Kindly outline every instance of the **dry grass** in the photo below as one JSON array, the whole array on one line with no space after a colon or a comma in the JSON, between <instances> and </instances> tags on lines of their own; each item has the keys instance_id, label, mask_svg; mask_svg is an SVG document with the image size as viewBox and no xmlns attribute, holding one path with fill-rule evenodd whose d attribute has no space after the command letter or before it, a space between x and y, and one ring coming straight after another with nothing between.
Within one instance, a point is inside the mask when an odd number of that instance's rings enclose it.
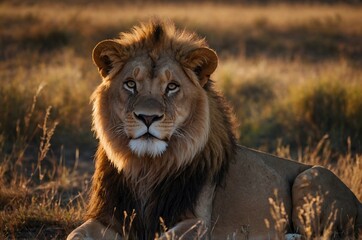
<instances>
[{"instance_id":1,"label":"dry grass","mask_svg":"<svg viewBox=\"0 0 362 240\"><path fill-rule=\"evenodd\" d=\"M273 152L280 156L291 157L301 162L324 165L338 175L362 201L362 139L362 72L361 68L362 56L362 9L360 5L295 5L277 4L265 6L250 5L196 4L116 5L112 3L99 3L94 1L89 4L71 4L63 2L21 3L0 2L0 9L0 171L0 239L20 238L57 239L63 237L80 222L84 213L85 198L92 167L91 157L96 145L91 132L89 96L100 80L97 72L90 59L91 50L99 40L116 37L119 31L125 31L138 22L153 16L172 19L180 26L195 31L206 37L211 46L217 50L221 60L219 67L213 78L233 106L240 123L239 131L241 144ZM281 229L285 221L282 203L276 198L270 198L277 224L269 223L271 228ZM89 166L80 169L77 164ZM306 199L315 205L315 199Z\"/></svg>"},{"instance_id":2,"label":"dry grass","mask_svg":"<svg viewBox=\"0 0 362 240\"><path fill-rule=\"evenodd\" d=\"M362 35L361 20L360 16L361 6L335 5L272 5L267 7L259 6L196 4L177 4L159 5L142 4L134 5L98 4L94 2L90 4L73 5L58 3L28 4L16 4L2 3L0 7L1 23L3 27L2 36L2 41L11 47L2 50L6 56L11 56L16 47L39 48L44 51L57 49L66 46L70 46L83 54L88 54L97 41L109 37L115 37L119 31L125 31L140 21L148 19L154 16L171 19L181 26L190 30L194 30L207 37L210 45L218 50L220 54L230 55L241 54L246 56L269 55L290 58L304 57L314 60L324 56L336 58L343 57L361 60L359 43ZM213 26L223 26L218 29ZM24 27L28 30L23 31Z\"/></svg>"},{"instance_id":3,"label":"dry grass","mask_svg":"<svg viewBox=\"0 0 362 240\"><path fill-rule=\"evenodd\" d=\"M220 24L225 28L232 28L236 26L246 26L251 25L258 21L264 20L275 26L282 27L288 27L292 24L302 24L306 21L325 21L339 17L343 19L340 26L343 31L350 32L361 31L361 27L362 21L360 17L361 10L361 6L335 5L290 5L286 4L272 5L267 7L254 5L248 6L244 5L202 4L187 4L183 5L175 4L156 4L152 5L148 4L127 5L111 4L97 4L75 5L69 6L60 2L40 5L18 5L15 7L3 2L0 13L4 17L27 17L37 15L42 21L47 22L63 23L74 20L83 21L89 23L92 27L97 26L101 27L108 26L117 25L123 22L141 21L157 15L159 17L172 19L178 22L186 23L185 27L204 25L211 26L215 24ZM231 16L240 16L238 17L229 17Z\"/></svg>"},{"instance_id":4,"label":"dry grass","mask_svg":"<svg viewBox=\"0 0 362 240\"><path fill-rule=\"evenodd\" d=\"M242 58L237 59L233 58L221 62L220 66L215 75L216 83L234 107L235 112L240 122L239 130L241 143L250 146L255 146L266 151L274 151L278 145L277 139L281 139L283 144L290 145L293 151L318 142L325 134L329 134L333 151L347 153L347 140L350 136L352 143L352 151L361 153L362 117L362 73L361 69L356 68L344 61L333 61L318 63L308 63L300 61L287 61L271 59L246 60ZM294 159L298 156L293 154Z\"/></svg>"},{"instance_id":5,"label":"dry grass","mask_svg":"<svg viewBox=\"0 0 362 240\"><path fill-rule=\"evenodd\" d=\"M85 204L83 197L87 188L88 174L81 175L69 166L65 166L63 160L64 156L61 154L59 161L53 157L49 157L49 152L51 145L51 139L58 123L49 119L51 109L49 106L44 114L43 122L34 128L30 125L36 108L37 98L42 88L38 88L28 112L25 114L24 121L18 121L17 128L17 135L12 147L11 152L6 152L3 134L0 138L0 216L0 238L29 239L56 239L63 238L73 228L79 224L83 217ZM36 161L27 159L32 155L29 151L32 141L32 137L36 136L38 128L42 131ZM23 133L32 133L30 136Z\"/></svg>"}]
</instances>

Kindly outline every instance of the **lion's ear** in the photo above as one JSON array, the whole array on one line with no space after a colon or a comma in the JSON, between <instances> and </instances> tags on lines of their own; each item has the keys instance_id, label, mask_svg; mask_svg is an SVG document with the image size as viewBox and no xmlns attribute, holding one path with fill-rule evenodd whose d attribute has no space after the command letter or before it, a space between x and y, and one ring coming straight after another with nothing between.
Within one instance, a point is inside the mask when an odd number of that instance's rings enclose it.
<instances>
[{"instance_id":1,"label":"lion's ear","mask_svg":"<svg viewBox=\"0 0 362 240\"><path fill-rule=\"evenodd\" d=\"M196 74L198 77L200 81L201 86L204 86L208 80L210 76L215 70L217 67L218 63L218 59L217 55L215 51L209 48L205 47L201 48L199 48L190 52L187 57L187 60L188 64Z\"/></svg>"},{"instance_id":2,"label":"lion's ear","mask_svg":"<svg viewBox=\"0 0 362 240\"><path fill-rule=\"evenodd\" d=\"M97 66L100 73L103 78L106 78L110 74L112 69L116 67L121 67L122 62L121 51L122 47L120 44L113 40L105 40L98 43L93 50L92 57L94 62Z\"/></svg>"}]
</instances>

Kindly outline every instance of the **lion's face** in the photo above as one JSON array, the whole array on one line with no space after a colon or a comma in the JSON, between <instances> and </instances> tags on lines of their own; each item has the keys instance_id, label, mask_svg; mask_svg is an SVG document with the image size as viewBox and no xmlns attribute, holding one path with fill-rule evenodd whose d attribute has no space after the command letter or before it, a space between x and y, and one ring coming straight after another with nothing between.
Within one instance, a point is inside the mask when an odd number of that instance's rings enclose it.
<instances>
[{"instance_id":1,"label":"lion's face","mask_svg":"<svg viewBox=\"0 0 362 240\"><path fill-rule=\"evenodd\" d=\"M117 131L129 140L128 145L132 152L140 157L145 156L156 157L161 155L167 150L168 146L187 133L187 124L190 124L195 114L208 113L206 95L199 83L192 80L177 62L169 57L165 56L154 62L149 56L141 56L129 60L117 76L113 80L111 88L116 90L116 98L119 102L112 105L113 110L119 120L119 125ZM209 124L206 116L201 127L207 135L209 129ZM197 101L204 102L203 106L198 106ZM201 112L197 113L196 105L199 111L203 108Z\"/></svg>"},{"instance_id":2,"label":"lion's face","mask_svg":"<svg viewBox=\"0 0 362 240\"><path fill-rule=\"evenodd\" d=\"M206 47L204 42L193 35L188 35L183 32L178 32L171 26L160 26L152 25L136 28L133 33L125 34L116 40L106 40L99 43L93 51L93 59L99 70L103 80L93 95L93 118L94 128L102 146L108 157L118 169L135 176L146 168L177 169L192 161L196 154L202 151L208 141L210 130L209 97L205 87L210 75L216 68L218 59L214 51Z\"/></svg>"}]
</instances>

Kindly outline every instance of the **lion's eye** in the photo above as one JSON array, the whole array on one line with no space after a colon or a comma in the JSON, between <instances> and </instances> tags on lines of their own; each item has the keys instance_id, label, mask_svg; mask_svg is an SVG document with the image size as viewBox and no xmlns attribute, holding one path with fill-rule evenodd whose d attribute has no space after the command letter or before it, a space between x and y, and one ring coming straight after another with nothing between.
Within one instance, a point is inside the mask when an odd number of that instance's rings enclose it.
<instances>
[{"instance_id":1,"label":"lion's eye","mask_svg":"<svg viewBox=\"0 0 362 240\"><path fill-rule=\"evenodd\" d=\"M175 83L169 83L167 86L166 92L168 95L176 92L179 90L179 85L178 85Z\"/></svg>"},{"instance_id":2,"label":"lion's eye","mask_svg":"<svg viewBox=\"0 0 362 240\"><path fill-rule=\"evenodd\" d=\"M133 93L134 93L136 89L136 85L135 81L131 80L127 80L129 81L124 82L124 88Z\"/></svg>"}]
</instances>

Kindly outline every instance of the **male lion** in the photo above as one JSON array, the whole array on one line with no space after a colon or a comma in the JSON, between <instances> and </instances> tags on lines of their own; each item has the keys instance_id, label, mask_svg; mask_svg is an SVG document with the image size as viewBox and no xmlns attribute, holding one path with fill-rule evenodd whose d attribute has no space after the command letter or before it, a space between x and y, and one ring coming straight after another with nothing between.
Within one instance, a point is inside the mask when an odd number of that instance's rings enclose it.
<instances>
[{"instance_id":1,"label":"male lion","mask_svg":"<svg viewBox=\"0 0 362 240\"><path fill-rule=\"evenodd\" d=\"M203 238L225 239L229 236L237 237L246 232L249 239L269 239L279 236L274 227L269 201L277 190L278 202L284 203L286 219L279 231L283 233L291 232L319 235L333 223L333 231L341 236L357 236L358 229L362 228L362 206L355 196L333 173L322 167L305 165L294 161L283 159L237 145L233 131L233 123L230 109L222 97L215 89L210 76L217 67L218 61L216 53L206 45L205 41L194 34L176 30L173 24L155 20L136 27L129 33L122 33L119 39L101 41L93 50L93 59L103 79L93 94L93 124L99 143L86 222L71 233L67 239L153 239L157 236L162 239L180 238L185 239ZM305 198L308 194L313 197L323 197L323 205L315 211L319 212L318 224L305 226L300 215L305 204Z\"/></svg>"}]
</instances>

